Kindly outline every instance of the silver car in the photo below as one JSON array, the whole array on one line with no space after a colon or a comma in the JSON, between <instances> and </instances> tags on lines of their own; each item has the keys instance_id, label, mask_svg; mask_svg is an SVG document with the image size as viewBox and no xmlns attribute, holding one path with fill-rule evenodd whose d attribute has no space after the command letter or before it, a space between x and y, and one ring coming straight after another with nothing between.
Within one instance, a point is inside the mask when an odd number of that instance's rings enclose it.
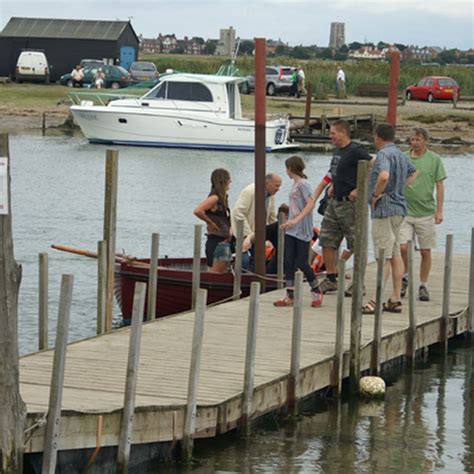
<instances>
[{"instance_id":1,"label":"silver car","mask_svg":"<svg viewBox=\"0 0 474 474\"><path fill-rule=\"evenodd\" d=\"M266 92L268 96L273 96L279 93L289 93L291 86L291 75L296 68L290 66L275 65L266 67ZM253 74L246 77L245 81L242 85L242 92L247 94L254 90L255 90L255 75Z\"/></svg>"},{"instance_id":2,"label":"silver car","mask_svg":"<svg viewBox=\"0 0 474 474\"><path fill-rule=\"evenodd\" d=\"M132 80L139 81L144 81L157 78L159 74L156 67L154 63L150 62L138 61L132 63L129 70Z\"/></svg>"}]
</instances>

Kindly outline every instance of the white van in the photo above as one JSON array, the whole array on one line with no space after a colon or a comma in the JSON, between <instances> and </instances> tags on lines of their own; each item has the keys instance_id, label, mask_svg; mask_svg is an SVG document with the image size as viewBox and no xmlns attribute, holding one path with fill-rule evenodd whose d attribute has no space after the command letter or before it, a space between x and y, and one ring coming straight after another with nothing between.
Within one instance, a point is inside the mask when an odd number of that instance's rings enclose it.
<instances>
[{"instance_id":1,"label":"white van","mask_svg":"<svg viewBox=\"0 0 474 474\"><path fill-rule=\"evenodd\" d=\"M50 78L50 74L48 62L45 53L41 51L22 51L19 56L17 62L15 74L15 78L16 82L20 83L24 81L39 81L49 83Z\"/></svg>"}]
</instances>

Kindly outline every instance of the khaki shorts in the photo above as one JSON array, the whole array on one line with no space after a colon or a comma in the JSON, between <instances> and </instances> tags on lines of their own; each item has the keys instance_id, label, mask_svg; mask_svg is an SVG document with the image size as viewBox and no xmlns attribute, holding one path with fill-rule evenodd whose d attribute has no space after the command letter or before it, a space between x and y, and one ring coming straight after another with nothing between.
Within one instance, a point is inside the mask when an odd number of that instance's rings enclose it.
<instances>
[{"instance_id":1,"label":"khaki shorts","mask_svg":"<svg viewBox=\"0 0 474 474\"><path fill-rule=\"evenodd\" d=\"M380 249L385 248L385 257L388 258L400 256L400 229L404 216L389 216L391 217L379 218L374 218L372 221L372 233L375 256L377 257Z\"/></svg>"},{"instance_id":2,"label":"khaki shorts","mask_svg":"<svg viewBox=\"0 0 474 474\"><path fill-rule=\"evenodd\" d=\"M406 216L402 224L400 231L400 244L406 244L408 240L415 240L416 237L420 249L431 249L436 248L436 228L434 215L423 217L416 217Z\"/></svg>"}]
</instances>

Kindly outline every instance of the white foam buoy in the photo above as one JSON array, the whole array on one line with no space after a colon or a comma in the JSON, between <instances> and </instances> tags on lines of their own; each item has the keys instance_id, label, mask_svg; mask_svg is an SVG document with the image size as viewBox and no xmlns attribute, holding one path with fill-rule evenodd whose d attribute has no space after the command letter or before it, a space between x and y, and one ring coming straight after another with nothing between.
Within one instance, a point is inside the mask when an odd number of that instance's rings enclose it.
<instances>
[{"instance_id":1,"label":"white foam buoy","mask_svg":"<svg viewBox=\"0 0 474 474\"><path fill-rule=\"evenodd\" d=\"M369 398L383 398L385 394L386 385L383 379L379 377L371 376L365 376L360 379L359 384L359 393L363 396Z\"/></svg>"}]
</instances>

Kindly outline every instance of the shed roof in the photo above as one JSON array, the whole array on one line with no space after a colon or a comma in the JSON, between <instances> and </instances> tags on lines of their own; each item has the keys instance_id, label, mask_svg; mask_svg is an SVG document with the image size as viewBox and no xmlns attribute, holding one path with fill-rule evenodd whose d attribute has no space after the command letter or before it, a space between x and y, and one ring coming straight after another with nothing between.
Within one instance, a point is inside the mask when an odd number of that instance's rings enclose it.
<instances>
[{"instance_id":1,"label":"shed roof","mask_svg":"<svg viewBox=\"0 0 474 474\"><path fill-rule=\"evenodd\" d=\"M0 36L18 37L53 38L84 39L107 40L117 40L128 25L132 28L133 33L136 35L129 21L108 21L86 20L53 19L39 18L30 18L12 17L3 30Z\"/></svg>"}]
</instances>

